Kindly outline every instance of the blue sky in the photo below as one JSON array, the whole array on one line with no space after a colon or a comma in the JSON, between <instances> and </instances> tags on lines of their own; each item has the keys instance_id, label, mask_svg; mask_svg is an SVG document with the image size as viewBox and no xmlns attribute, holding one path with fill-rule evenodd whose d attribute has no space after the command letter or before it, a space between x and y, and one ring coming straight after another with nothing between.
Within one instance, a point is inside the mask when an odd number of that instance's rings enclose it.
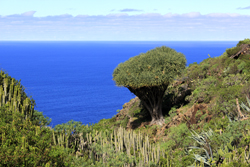
<instances>
[{"instance_id":1,"label":"blue sky","mask_svg":"<svg viewBox=\"0 0 250 167\"><path fill-rule=\"evenodd\" d=\"M235 1L229 0L160 0L118 0L93 0L89 1L83 0L0 0L0 40L71 40L94 41L184 41L201 40L205 41L218 40L240 40L250 37L250 0L239 0Z\"/></svg>"}]
</instances>

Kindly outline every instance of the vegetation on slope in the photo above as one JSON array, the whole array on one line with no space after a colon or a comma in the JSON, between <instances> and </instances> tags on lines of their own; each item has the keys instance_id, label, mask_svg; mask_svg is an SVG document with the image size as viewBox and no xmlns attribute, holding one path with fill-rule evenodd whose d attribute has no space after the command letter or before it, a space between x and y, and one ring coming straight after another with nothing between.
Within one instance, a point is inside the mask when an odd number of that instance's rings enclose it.
<instances>
[{"instance_id":1,"label":"vegetation on slope","mask_svg":"<svg viewBox=\"0 0 250 167\"><path fill-rule=\"evenodd\" d=\"M250 131L249 113L250 103L250 82L250 40L246 39L239 42L236 47L241 47L238 52L227 49L222 56L206 59L199 64L195 63L189 65L181 75L173 81L164 95L163 108L164 122L163 126L149 124L151 119L149 112L141 104L137 97L124 105L117 115L110 119L102 119L99 123L91 125L84 125L80 122L71 121L64 124L57 125L54 129L47 127L50 120L34 109L35 102L25 94L23 86L17 81L2 72L0 76L0 88L1 106L0 115L1 119L0 128L0 166L177 166L190 166L194 165L207 166L250 166Z\"/></svg>"},{"instance_id":2,"label":"vegetation on slope","mask_svg":"<svg viewBox=\"0 0 250 167\"><path fill-rule=\"evenodd\" d=\"M50 165L64 166L70 162L67 157L68 153L67 151L57 146L52 144L52 131L48 128L44 126L48 124L50 120L41 113L35 110L34 109L35 101L31 98L27 97L24 91L24 87L17 81L1 71L0 76L0 95L1 99L0 106L0 120L1 118L0 127L0 166L52 166Z\"/></svg>"}]
</instances>

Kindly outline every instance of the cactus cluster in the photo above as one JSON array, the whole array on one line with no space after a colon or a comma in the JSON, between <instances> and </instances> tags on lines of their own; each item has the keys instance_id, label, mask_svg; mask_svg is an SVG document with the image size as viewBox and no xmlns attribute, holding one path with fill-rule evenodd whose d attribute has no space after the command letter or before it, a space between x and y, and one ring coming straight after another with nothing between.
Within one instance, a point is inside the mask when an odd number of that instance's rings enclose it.
<instances>
[{"instance_id":1,"label":"cactus cluster","mask_svg":"<svg viewBox=\"0 0 250 167\"><path fill-rule=\"evenodd\" d=\"M149 141L149 137L148 136L144 136L139 132L137 135L134 131L128 130L130 131L127 131L123 128L121 127L109 133L109 131L100 132L96 131L93 135L93 133L89 133L87 134L87 138L88 148L91 148L92 143L100 143L101 147L101 150L105 150L105 148L110 148L115 152L113 153L118 153L122 152L126 153L128 158L132 160L131 164L127 164L127 166L143 166L147 164L153 163L158 164L159 162L160 156L164 154L161 151L159 145L155 145L150 143ZM110 156L105 152L104 152L100 155L96 154L95 158L99 159L102 158L104 163L105 161L105 157L106 157ZM92 155L91 151L96 151L91 149L90 153L90 157Z\"/></svg>"},{"instance_id":2,"label":"cactus cluster","mask_svg":"<svg viewBox=\"0 0 250 167\"><path fill-rule=\"evenodd\" d=\"M24 93L24 89L21 85L20 81L18 81L13 78L12 78L6 74L2 71L0 71L0 107L4 106L7 107L7 112L19 112L24 114L27 120L27 117L31 118L33 116L34 110L34 101L25 95L27 94Z\"/></svg>"},{"instance_id":3,"label":"cactus cluster","mask_svg":"<svg viewBox=\"0 0 250 167\"><path fill-rule=\"evenodd\" d=\"M82 126L85 128L82 132L78 130L78 133L73 133L70 129L66 130L56 131L53 130L53 138L54 144L67 148L74 148L76 158L81 159L88 157L92 164L103 164L109 166L109 165L126 166L148 166L152 165L159 166L160 157L165 158L165 150L161 150L159 144L150 143L148 134L147 136L139 132L137 133L131 130L126 130L122 127L112 130L98 131L87 126ZM88 130L85 129L88 128Z\"/></svg>"},{"instance_id":4,"label":"cactus cluster","mask_svg":"<svg viewBox=\"0 0 250 167\"><path fill-rule=\"evenodd\" d=\"M65 148L69 148L69 142L70 132L68 131L69 132L64 131L60 132L55 132L54 128L53 130L52 128L53 139L54 145L58 145Z\"/></svg>"}]
</instances>

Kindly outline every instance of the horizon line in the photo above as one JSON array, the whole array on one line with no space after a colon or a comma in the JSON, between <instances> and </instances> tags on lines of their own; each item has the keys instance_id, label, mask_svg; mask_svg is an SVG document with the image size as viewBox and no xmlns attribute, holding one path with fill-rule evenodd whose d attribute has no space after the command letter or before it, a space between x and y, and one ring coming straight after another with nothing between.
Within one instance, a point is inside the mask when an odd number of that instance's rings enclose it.
<instances>
[{"instance_id":1,"label":"horizon line","mask_svg":"<svg viewBox=\"0 0 250 167\"><path fill-rule=\"evenodd\" d=\"M241 41L239 40L0 40L0 42L13 42L11 41L16 42L175 42L175 41L177 42L188 41L186 42L191 41L202 41L200 42L205 41L203 42L210 41L229 41L227 42L233 41L231 42L237 41Z\"/></svg>"}]
</instances>

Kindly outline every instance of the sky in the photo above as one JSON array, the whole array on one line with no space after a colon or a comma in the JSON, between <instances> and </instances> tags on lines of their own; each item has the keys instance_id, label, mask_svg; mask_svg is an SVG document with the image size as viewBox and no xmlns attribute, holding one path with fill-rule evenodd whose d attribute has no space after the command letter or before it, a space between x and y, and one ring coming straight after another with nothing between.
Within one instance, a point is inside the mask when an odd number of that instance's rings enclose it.
<instances>
[{"instance_id":1,"label":"sky","mask_svg":"<svg viewBox=\"0 0 250 167\"><path fill-rule=\"evenodd\" d=\"M48 41L238 41L246 38L250 38L250 0L151 0L62 0L0 0L0 41L10 40L19 41L39 41L43 40Z\"/></svg>"}]
</instances>

